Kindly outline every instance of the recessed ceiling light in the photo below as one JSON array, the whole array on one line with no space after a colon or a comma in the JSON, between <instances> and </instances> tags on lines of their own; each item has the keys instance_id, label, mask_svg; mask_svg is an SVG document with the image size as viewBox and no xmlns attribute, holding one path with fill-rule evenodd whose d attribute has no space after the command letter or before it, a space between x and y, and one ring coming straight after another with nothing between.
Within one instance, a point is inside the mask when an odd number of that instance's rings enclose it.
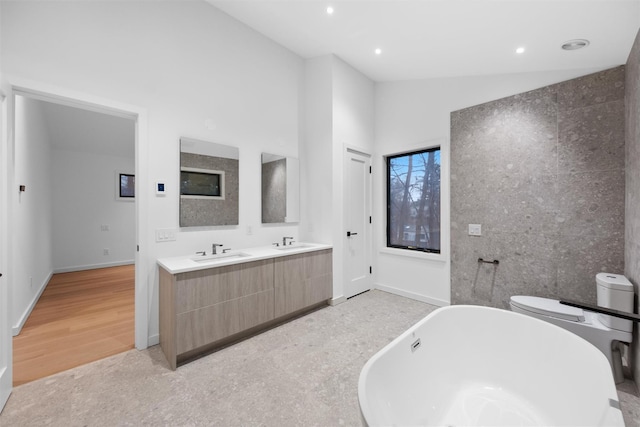
<instances>
[{"instance_id":1,"label":"recessed ceiling light","mask_svg":"<svg viewBox=\"0 0 640 427\"><path fill-rule=\"evenodd\" d=\"M376 48L374 52L376 55L380 55L382 52L383 51L379 48Z\"/></svg>"},{"instance_id":2,"label":"recessed ceiling light","mask_svg":"<svg viewBox=\"0 0 640 427\"><path fill-rule=\"evenodd\" d=\"M525 48L523 47L519 47L516 49L516 53L519 54L521 54L525 52Z\"/></svg>"},{"instance_id":3,"label":"recessed ceiling light","mask_svg":"<svg viewBox=\"0 0 640 427\"><path fill-rule=\"evenodd\" d=\"M327 14L332 15L334 11L334 8L330 6L328 6L326 10Z\"/></svg>"},{"instance_id":4,"label":"recessed ceiling light","mask_svg":"<svg viewBox=\"0 0 640 427\"><path fill-rule=\"evenodd\" d=\"M575 40L570 40L566 42L562 45L562 49L567 50L575 50L583 48L588 46L590 43L588 40L584 39L573 39Z\"/></svg>"}]
</instances>

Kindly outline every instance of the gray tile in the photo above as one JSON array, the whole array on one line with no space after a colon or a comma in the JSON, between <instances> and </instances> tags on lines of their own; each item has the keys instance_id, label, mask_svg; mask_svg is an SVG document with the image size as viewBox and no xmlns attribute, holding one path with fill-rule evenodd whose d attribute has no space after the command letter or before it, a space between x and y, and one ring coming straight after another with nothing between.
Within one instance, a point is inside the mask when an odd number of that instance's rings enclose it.
<instances>
[{"instance_id":1,"label":"gray tile","mask_svg":"<svg viewBox=\"0 0 640 427\"><path fill-rule=\"evenodd\" d=\"M522 294L556 298L561 293L591 301L595 294L594 276L601 267L619 271L624 262L625 208L625 152L623 148L625 72L624 66L451 113L451 296L453 303L471 303L505 308L511 295ZM640 214L639 191L627 192L626 211ZM467 225L481 223L484 235L479 238L467 236ZM629 243L640 230L640 221L637 227L627 222L626 235ZM501 260L499 266L478 266L477 257ZM626 145L627 160L636 158L636 147ZM628 163L626 183L640 181L640 173L630 177ZM626 113L635 120L638 113Z\"/></svg>"},{"instance_id":2,"label":"gray tile","mask_svg":"<svg viewBox=\"0 0 640 427\"><path fill-rule=\"evenodd\" d=\"M341 305L320 310L183 366L171 372L158 345L143 351L133 350L17 387L0 417L0 425L103 426L207 426L211 425L282 426L361 426L357 395L357 384L361 367L376 351L436 308L430 305L378 291L372 291L349 300ZM634 383L629 381L620 385L618 393L627 426L637 425L640 403ZM323 369L310 381L306 376L319 366L334 366L336 369ZM292 353L290 347L297 343L299 348Z\"/></svg>"},{"instance_id":3,"label":"gray tile","mask_svg":"<svg viewBox=\"0 0 640 427\"><path fill-rule=\"evenodd\" d=\"M597 273L604 272L623 274L624 244L622 233L618 233L610 235L564 236L559 240L558 275L558 296L591 304L596 304L596 286L595 277Z\"/></svg>"},{"instance_id":4,"label":"gray tile","mask_svg":"<svg viewBox=\"0 0 640 427\"><path fill-rule=\"evenodd\" d=\"M640 426L640 399L638 396L638 391L635 383L632 380L628 379L622 383L617 385L619 399L622 409L624 421L627 427L636 427Z\"/></svg>"},{"instance_id":5,"label":"gray tile","mask_svg":"<svg viewBox=\"0 0 640 427\"><path fill-rule=\"evenodd\" d=\"M456 222L463 230L470 224L482 224L483 230L501 232L538 232L553 233L559 230L560 223L558 219L558 192L556 175L525 175L501 173L489 175L468 175L451 183L452 192L456 197L451 199L451 209Z\"/></svg>"},{"instance_id":6,"label":"gray tile","mask_svg":"<svg viewBox=\"0 0 640 427\"><path fill-rule=\"evenodd\" d=\"M624 170L603 171L567 174L560 174L558 183L559 193L559 211L561 223L560 232L562 236L572 236L609 235L620 233L624 230Z\"/></svg>"},{"instance_id":7,"label":"gray tile","mask_svg":"<svg viewBox=\"0 0 640 427\"><path fill-rule=\"evenodd\" d=\"M476 304L507 308L510 295L533 295L545 297L555 297L557 293L556 283L557 259L557 234L515 233L492 233L479 237L470 237L459 240L460 244L452 245L452 304ZM478 258L489 260L500 260L498 265L478 263ZM452 234L452 244L455 239Z\"/></svg>"},{"instance_id":8,"label":"gray tile","mask_svg":"<svg viewBox=\"0 0 640 427\"><path fill-rule=\"evenodd\" d=\"M626 187L625 214L625 274L634 285L637 295L640 290L640 160L640 30L637 35L626 64L625 99L625 113L626 121L625 125ZM635 361L634 378L640 378L640 337L638 331L638 324L636 324L634 338L632 357ZM638 421L638 411L636 407L635 416L635 425L640 425ZM636 312L638 307L636 301Z\"/></svg>"},{"instance_id":9,"label":"gray tile","mask_svg":"<svg viewBox=\"0 0 640 427\"><path fill-rule=\"evenodd\" d=\"M610 170L623 170L625 161L624 154L625 147L624 126L624 99L585 107L563 111L558 114L558 164L560 172L576 172Z\"/></svg>"},{"instance_id":10,"label":"gray tile","mask_svg":"<svg viewBox=\"0 0 640 427\"><path fill-rule=\"evenodd\" d=\"M496 173L525 174L554 174L557 170L557 110L554 96L531 92L520 96L511 97L452 113L451 118L451 171L452 179L465 175L477 176Z\"/></svg>"},{"instance_id":11,"label":"gray tile","mask_svg":"<svg viewBox=\"0 0 640 427\"><path fill-rule=\"evenodd\" d=\"M560 111L619 100L624 100L625 88L625 66L621 66L553 85L552 88L558 92L558 106Z\"/></svg>"},{"instance_id":12,"label":"gray tile","mask_svg":"<svg viewBox=\"0 0 640 427\"><path fill-rule=\"evenodd\" d=\"M121 425L182 425L191 426L226 425L265 425L294 426L361 425L357 400L357 381L362 365L377 351L433 310L433 306L382 292L371 291L337 306L322 309L171 371L158 345L144 351L134 350L17 387L0 417L0 425L106 426Z\"/></svg>"}]
</instances>

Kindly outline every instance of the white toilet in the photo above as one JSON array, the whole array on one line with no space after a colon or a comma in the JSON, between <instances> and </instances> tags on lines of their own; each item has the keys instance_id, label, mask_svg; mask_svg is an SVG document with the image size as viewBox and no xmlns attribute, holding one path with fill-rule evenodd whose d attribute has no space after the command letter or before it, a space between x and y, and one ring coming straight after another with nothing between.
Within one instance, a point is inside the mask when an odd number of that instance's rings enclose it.
<instances>
[{"instance_id":1,"label":"white toilet","mask_svg":"<svg viewBox=\"0 0 640 427\"><path fill-rule=\"evenodd\" d=\"M615 383L624 381L619 342L630 343L632 339L632 321L614 317L562 304L558 300L529 296L511 296L510 305L512 311L531 316L555 324L580 336L591 343L603 352L608 359L612 367ZM629 313L633 313L634 295L634 287L624 275L605 273L600 273L596 275L597 293L597 306Z\"/></svg>"}]
</instances>

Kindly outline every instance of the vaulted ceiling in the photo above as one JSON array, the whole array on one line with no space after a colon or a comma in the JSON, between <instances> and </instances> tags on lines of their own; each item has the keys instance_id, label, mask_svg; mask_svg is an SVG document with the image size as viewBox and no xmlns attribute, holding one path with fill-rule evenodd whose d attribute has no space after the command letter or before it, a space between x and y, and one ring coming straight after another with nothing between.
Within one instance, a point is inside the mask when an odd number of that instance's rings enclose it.
<instances>
[{"instance_id":1,"label":"vaulted ceiling","mask_svg":"<svg viewBox=\"0 0 640 427\"><path fill-rule=\"evenodd\" d=\"M332 54L336 55L375 81L382 81L559 70L608 68L625 63L640 24L640 1L634 0L321 0L207 0L209 3L304 58ZM571 39L589 39L588 48L572 51L561 50L561 45ZM515 53L518 47L524 47L524 53ZM328 6L334 10L332 14L327 13ZM381 49L377 56L374 49Z\"/></svg>"}]
</instances>

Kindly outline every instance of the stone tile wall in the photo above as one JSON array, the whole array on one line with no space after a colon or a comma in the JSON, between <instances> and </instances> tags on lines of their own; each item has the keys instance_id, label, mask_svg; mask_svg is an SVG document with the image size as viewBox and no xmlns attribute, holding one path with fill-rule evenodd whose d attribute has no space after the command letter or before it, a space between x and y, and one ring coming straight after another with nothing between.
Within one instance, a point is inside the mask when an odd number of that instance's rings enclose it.
<instances>
[{"instance_id":1,"label":"stone tile wall","mask_svg":"<svg viewBox=\"0 0 640 427\"><path fill-rule=\"evenodd\" d=\"M510 295L530 295L554 298L568 298L589 303L596 302L595 274L602 271L622 273L624 268L625 154L624 119L625 71L623 66L451 113L451 272L452 304L468 303L507 308ZM468 224L482 224L482 237L468 236ZM478 263L478 258L500 261L499 265Z\"/></svg>"},{"instance_id":2,"label":"stone tile wall","mask_svg":"<svg viewBox=\"0 0 640 427\"><path fill-rule=\"evenodd\" d=\"M636 296L640 293L640 275L640 31L633 46L626 65L626 82L625 87L626 121L625 131L626 151L626 189L625 212L625 276L634 284ZM633 369L636 382L640 379L640 335L638 331L638 324L635 323L632 350ZM638 314L637 297L635 307Z\"/></svg>"}]
</instances>

